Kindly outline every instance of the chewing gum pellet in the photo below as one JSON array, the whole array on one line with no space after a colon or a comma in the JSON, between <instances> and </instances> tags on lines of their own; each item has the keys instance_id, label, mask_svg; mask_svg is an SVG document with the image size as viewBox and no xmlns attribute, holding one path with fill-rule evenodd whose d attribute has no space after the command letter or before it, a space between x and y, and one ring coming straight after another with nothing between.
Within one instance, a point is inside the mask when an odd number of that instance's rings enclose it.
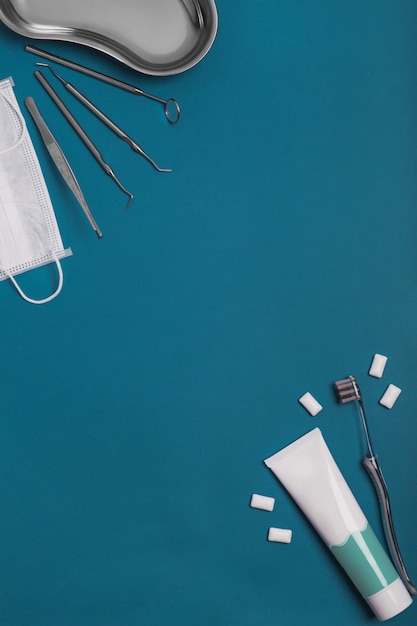
<instances>
[{"instance_id":1,"label":"chewing gum pellet","mask_svg":"<svg viewBox=\"0 0 417 626\"><path fill-rule=\"evenodd\" d=\"M271 527L268 532L268 541L274 542L285 543L291 543L292 537L292 530L286 529L281 528Z\"/></svg>"},{"instance_id":2,"label":"chewing gum pellet","mask_svg":"<svg viewBox=\"0 0 417 626\"><path fill-rule=\"evenodd\" d=\"M267 511L273 511L275 503L275 499L273 497L265 496L257 494L253 494L251 498L250 505L252 508L261 509Z\"/></svg>"},{"instance_id":3,"label":"chewing gum pellet","mask_svg":"<svg viewBox=\"0 0 417 626\"><path fill-rule=\"evenodd\" d=\"M307 392L302 396L298 400L301 405L313 416L317 415L323 408L320 404L311 394L312 393Z\"/></svg>"},{"instance_id":4,"label":"chewing gum pellet","mask_svg":"<svg viewBox=\"0 0 417 626\"><path fill-rule=\"evenodd\" d=\"M369 370L369 375L374 377L381 378L383 374L388 357L380 354L375 354Z\"/></svg>"},{"instance_id":5,"label":"chewing gum pellet","mask_svg":"<svg viewBox=\"0 0 417 626\"><path fill-rule=\"evenodd\" d=\"M389 409L391 409L398 398L402 390L397 386L393 384L390 384L379 401L381 405Z\"/></svg>"}]
</instances>

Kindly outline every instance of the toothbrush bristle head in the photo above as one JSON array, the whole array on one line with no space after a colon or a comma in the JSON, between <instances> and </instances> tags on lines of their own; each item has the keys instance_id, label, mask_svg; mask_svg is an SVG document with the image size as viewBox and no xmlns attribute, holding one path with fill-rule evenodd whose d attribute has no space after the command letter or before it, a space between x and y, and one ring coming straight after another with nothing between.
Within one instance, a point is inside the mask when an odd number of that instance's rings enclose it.
<instances>
[{"instance_id":1,"label":"toothbrush bristle head","mask_svg":"<svg viewBox=\"0 0 417 626\"><path fill-rule=\"evenodd\" d=\"M355 400L360 401L361 399L361 394L360 389L355 376L349 376L349 377L339 380L334 383L337 399L339 403L345 403L350 402Z\"/></svg>"}]
</instances>

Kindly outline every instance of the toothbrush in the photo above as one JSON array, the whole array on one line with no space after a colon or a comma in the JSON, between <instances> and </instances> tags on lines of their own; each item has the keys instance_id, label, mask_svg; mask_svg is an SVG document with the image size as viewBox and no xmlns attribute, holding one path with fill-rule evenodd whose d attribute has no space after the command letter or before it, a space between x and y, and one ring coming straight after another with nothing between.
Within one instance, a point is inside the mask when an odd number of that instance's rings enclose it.
<instances>
[{"instance_id":1,"label":"toothbrush","mask_svg":"<svg viewBox=\"0 0 417 626\"><path fill-rule=\"evenodd\" d=\"M374 453L364 409L361 392L355 376L349 376L349 377L335 382L334 385L338 402L342 404L353 401L357 401L366 442L367 450L363 463L372 481L378 496L380 508L386 539L394 562L410 594L417 595L417 590L412 583L404 564L400 551L394 528L389 495L387 486L376 454Z\"/></svg>"}]
</instances>

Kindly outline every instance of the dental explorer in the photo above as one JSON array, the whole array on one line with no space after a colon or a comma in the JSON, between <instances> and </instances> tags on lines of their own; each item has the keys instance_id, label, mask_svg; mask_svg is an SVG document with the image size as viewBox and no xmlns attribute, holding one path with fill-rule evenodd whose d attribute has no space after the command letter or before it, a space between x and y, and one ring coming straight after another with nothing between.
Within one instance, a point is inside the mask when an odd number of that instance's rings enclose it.
<instances>
[{"instance_id":1,"label":"dental explorer","mask_svg":"<svg viewBox=\"0 0 417 626\"><path fill-rule=\"evenodd\" d=\"M171 169L164 168L160 168L150 156L124 131L117 125L81 92L73 85L60 76L49 64L37 62L37 66L47 67L52 73L64 86L71 94L75 97L91 112L113 132L124 141L136 152L142 156L159 172L171 172Z\"/></svg>"},{"instance_id":2,"label":"dental explorer","mask_svg":"<svg viewBox=\"0 0 417 626\"><path fill-rule=\"evenodd\" d=\"M161 103L164 107L165 116L170 124L174 124L179 121L180 113L180 107L177 101L172 98L166 100L146 92L135 86L87 67L54 54L45 51L30 45L26 45L25 50L50 61L53 61L64 66L117 87L136 95L143 96L157 102Z\"/></svg>"},{"instance_id":3,"label":"dental explorer","mask_svg":"<svg viewBox=\"0 0 417 626\"><path fill-rule=\"evenodd\" d=\"M107 175L109 175L123 192L130 197L126 209L128 209L133 199L133 194L126 189L117 178L113 170L105 161L98 149L55 91L47 80L38 69L34 74L66 119L76 133L86 146Z\"/></svg>"},{"instance_id":4,"label":"dental explorer","mask_svg":"<svg viewBox=\"0 0 417 626\"><path fill-rule=\"evenodd\" d=\"M95 232L99 238L102 238L102 233L95 220L86 202L78 182L60 146L44 120L33 98L28 96L24 102L36 125L39 131L43 141L53 161L65 182L71 190L85 214Z\"/></svg>"}]
</instances>

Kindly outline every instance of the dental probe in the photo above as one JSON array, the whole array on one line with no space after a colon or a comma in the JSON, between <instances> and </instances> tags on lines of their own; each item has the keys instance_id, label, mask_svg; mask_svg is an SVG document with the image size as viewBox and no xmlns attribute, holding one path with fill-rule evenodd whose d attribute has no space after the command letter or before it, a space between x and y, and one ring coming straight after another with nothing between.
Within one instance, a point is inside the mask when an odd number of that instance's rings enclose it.
<instances>
[{"instance_id":1,"label":"dental probe","mask_svg":"<svg viewBox=\"0 0 417 626\"><path fill-rule=\"evenodd\" d=\"M165 115L169 123L174 124L179 120L180 114L180 108L178 103L173 97L166 100L146 92L135 86L87 67L54 54L42 50L30 45L26 45L25 50L50 61L53 61L64 66L122 89L136 95L143 96L159 103L163 104Z\"/></svg>"},{"instance_id":2,"label":"dental probe","mask_svg":"<svg viewBox=\"0 0 417 626\"><path fill-rule=\"evenodd\" d=\"M110 176L123 192L129 196L129 200L126 209L127 211L133 199L133 194L128 191L120 182L112 169L105 161L98 149L81 126L43 75L38 69L34 74L66 119L73 129L89 150L106 174Z\"/></svg>"},{"instance_id":3,"label":"dental probe","mask_svg":"<svg viewBox=\"0 0 417 626\"><path fill-rule=\"evenodd\" d=\"M127 143L133 150L143 156L158 172L171 172L172 169L160 168L150 156L124 131L117 125L82 93L74 86L59 75L49 64L37 62L37 66L47 67L52 73L64 86L73 96L77 98L80 102L121 139Z\"/></svg>"}]
</instances>

